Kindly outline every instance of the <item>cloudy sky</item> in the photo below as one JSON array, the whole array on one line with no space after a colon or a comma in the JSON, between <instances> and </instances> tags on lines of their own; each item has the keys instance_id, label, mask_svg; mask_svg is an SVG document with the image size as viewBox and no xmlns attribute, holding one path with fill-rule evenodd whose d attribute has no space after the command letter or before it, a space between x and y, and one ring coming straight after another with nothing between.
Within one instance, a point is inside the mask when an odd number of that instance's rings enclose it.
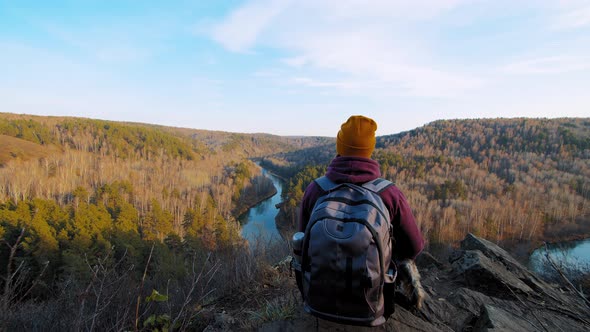
<instances>
[{"instance_id":1,"label":"cloudy sky","mask_svg":"<svg viewBox=\"0 0 590 332\"><path fill-rule=\"evenodd\" d=\"M161 1L133 0L32 0L0 0L0 112L73 116L152 123L193 128L239 132L263 132L284 135L312 135L333 136L349 115L360 114L372 117L379 123L378 136L412 129L438 119L508 117L590 117L590 1L498 0L258 0L250 1L192 0Z\"/></svg>"}]
</instances>

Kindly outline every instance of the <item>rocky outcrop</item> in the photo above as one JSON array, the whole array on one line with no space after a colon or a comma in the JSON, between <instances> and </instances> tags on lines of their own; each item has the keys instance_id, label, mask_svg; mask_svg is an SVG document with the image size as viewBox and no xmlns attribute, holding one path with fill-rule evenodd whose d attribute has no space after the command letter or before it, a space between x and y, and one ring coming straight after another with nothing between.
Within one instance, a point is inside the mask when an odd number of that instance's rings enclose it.
<instances>
[{"instance_id":1,"label":"rocky outcrop","mask_svg":"<svg viewBox=\"0 0 590 332\"><path fill-rule=\"evenodd\" d=\"M441 328L448 328L455 331L588 331L590 327L590 310L581 298L570 292L557 286L546 283L528 270L503 249L488 241L469 234L461 243L461 247L450 256L450 265L440 266L430 265L421 267L425 287L431 293L422 312L415 312L416 318L426 320Z\"/></svg>"},{"instance_id":2,"label":"rocky outcrop","mask_svg":"<svg viewBox=\"0 0 590 332\"><path fill-rule=\"evenodd\" d=\"M303 331L307 330L328 331L371 331L375 330L396 331L590 331L590 309L581 298L566 289L545 282L529 271L504 250L493 243L469 234L461 243L461 247L452 254L448 263L440 262L426 252L416 260L422 274L423 284L428 296L421 311L406 305L406 300L401 294L396 298L397 306L394 314L384 326L374 329L346 326L323 321L302 313L298 314L293 320L269 322L260 327L260 331Z\"/></svg>"}]
</instances>

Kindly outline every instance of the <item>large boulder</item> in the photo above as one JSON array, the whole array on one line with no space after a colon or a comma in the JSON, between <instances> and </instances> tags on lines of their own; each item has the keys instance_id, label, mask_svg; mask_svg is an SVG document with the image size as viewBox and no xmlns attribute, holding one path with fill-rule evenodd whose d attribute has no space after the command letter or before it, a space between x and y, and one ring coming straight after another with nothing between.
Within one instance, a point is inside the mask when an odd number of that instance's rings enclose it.
<instances>
[{"instance_id":1,"label":"large boulder","mask_svg":"<svg viewBox=\"0 0 590 332\"><path fill-rule=\"evenodd\" d=\"M498 287L508 289L511 293L515 290L534 296L538 298L549 297L556 301L561 302L569 301L569 297L564 297L563 292L551 286L521 264L516 260L505 250L493 243L484 239L477 237L469 233L461 243L461 250L455 253L455 257L459 256L458 261L473 261L473 252L479 252L483 255L478 255L478 257L486 257L480 261L482 264L475 263L471 268L463 269L466 265L453 262L452 263L455 268L457 273L464 276L475 276L466 282L474 280L484 282L483 284L476 288L486 292L486 288L493 289ZM482 274L485 276L480 280L476 279L478 274ZM493 284L499 282L503 286L497 286ZM499 296L508 295L500 291ZM485 278L491 276L491 278Z\"/></svg>"},{"instance_id":2,"label":"large boulder","mask_svg":"<svg viewBox=\"0 0 590 332\"><path fill-rule=\"evenodd\" d=\"M507 270L504 265L487 257L480 250L465 250L460 257L452 262L453 269L458 280L464 283L471 288L474 288L492 296L502 297L507 296L513 297L514 291L526 294L531 294L535 292L532 289L514 274Z\"/></svg>"},{"instance_id":3,"label":"large boulder","mask_svg":"<svg viewBox=\"0 0 590 332\"><path fill-rule=\"evenodd\" d=\"M481 315L474 325L474 331L496 331L509 332L532 331L541 331L544 329L524 319L517 315L502 309L502 308L491 305L483 305Z\"/></svg>"}]
</instances>

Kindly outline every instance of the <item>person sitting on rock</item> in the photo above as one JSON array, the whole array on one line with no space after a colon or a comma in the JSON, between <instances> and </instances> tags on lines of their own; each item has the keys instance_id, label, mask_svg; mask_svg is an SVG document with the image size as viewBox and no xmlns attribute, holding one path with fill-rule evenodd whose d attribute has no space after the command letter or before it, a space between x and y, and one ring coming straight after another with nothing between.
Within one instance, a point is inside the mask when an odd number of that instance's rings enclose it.
<instances>
[{"instance_id":1,"label":"person sitting on rock","mask_svg":"<svg viewBox=\"0 0 590 332\"><path fill-rule=\"evenodd\" d=\"M391 248L391 258L397 263L399 279L402 283L402 287L416 307L420 308L425 297L425 293L420 283L420 276L413 259L424 249L424 241L407 200L399 188L394 185L390 185L381 191L379 195L387 210L391 224L392 235ZM379 162L370 158L376 144L375 133L377 125L374 120L364 116L357 115L349 118L341 127L337 135L336 147L337 155L329 164L325 177L335 184L349 183L360 186L381 177ZM305 190L301 205L301 211L298 224L298 232L305 232L313 210L316 203L325 193L316 181L312 181ZM394 289L393 283L384 285L385 317L392 313ZM299 287L303 294L301 287L301 274L296 274Z\"/></svg>"}]
</instances>

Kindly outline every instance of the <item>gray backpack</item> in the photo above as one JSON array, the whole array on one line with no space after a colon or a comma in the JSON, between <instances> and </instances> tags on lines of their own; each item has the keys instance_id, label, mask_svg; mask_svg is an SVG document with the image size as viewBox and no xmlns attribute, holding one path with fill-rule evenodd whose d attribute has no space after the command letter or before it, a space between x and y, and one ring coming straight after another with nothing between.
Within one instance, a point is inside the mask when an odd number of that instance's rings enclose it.
<instances>
[{"instance_id":1,"label":"gray backpack","mask_svg":"<svg viewBox=\"0 0 590 332\"><path fill-rule=\"evenodd\" d=\"M305 311L318 317L345 324L375 326L383 324L386 320L383 315L384 309L383 289L385 284L394 282L395 276L392 265L390 270L391 254L391 224L389 212L378 194L393 184L386 180L379 178L362 185L348 183L336 184L324 176L314 181L325 193L317 200L306 228L302 249L302 290Z\"/></svg>"}]
</instances>

